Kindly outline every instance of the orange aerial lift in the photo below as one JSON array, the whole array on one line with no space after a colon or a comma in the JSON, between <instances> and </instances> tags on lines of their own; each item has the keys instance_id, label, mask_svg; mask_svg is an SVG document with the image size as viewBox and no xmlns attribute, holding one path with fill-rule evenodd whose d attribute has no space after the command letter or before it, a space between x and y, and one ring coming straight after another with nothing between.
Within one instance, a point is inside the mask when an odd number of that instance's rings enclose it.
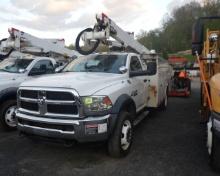
<instances>
[{"instance_id":1,"label":"orange aerial lift","mask_svg":"<svg viewBox=\"0 0 220 176\"><path fill-rule=\"evenodd\" d=\"M201 115L203 120L207 122L207 143L208 151L210 158L210 163L213 168L220 171L220 29L211 30L207 29L205 34L204 31L204 25L210 25L207 22L217 21L220 22L220 17L214 16L216 17L205 17L199 18L196 22L193 27L192 36L192 54L196 56L199 66L200 70L201 84Z\"/></svg>"},{"instance_id":2,"label":"orange aerial lift","mask_svg":"<svg viewBox=\"0 0 220 176\"><path fill-rule=\"evenodd\" d=\"M188 61L186 58L175 56L170 56L168 60L169 64L173 67L173 72L174 70L173 76L171 89L169 91L169 96L183 97L187 97L190 96L191 92L191 81L186 70L186 65Z\"/></svg>"}]
</instances>

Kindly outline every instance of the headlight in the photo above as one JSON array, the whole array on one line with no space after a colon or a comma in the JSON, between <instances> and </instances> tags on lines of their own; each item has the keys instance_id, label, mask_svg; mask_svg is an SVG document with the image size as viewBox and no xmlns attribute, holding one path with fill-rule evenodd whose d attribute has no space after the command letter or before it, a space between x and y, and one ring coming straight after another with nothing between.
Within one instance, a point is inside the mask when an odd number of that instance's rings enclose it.
<instances>
[{"instance_id":1,"label":"headlight","mask_svg":"<svg viewBox=\"0 0 220 176\"><path fill-rule=\"evenodd\" d=\"M83 103L86 111L95 112L100 112L108 110L112 108L112 103L108 96L91 96L87 97L82 97Z\"/></svg>"}]
</instances>

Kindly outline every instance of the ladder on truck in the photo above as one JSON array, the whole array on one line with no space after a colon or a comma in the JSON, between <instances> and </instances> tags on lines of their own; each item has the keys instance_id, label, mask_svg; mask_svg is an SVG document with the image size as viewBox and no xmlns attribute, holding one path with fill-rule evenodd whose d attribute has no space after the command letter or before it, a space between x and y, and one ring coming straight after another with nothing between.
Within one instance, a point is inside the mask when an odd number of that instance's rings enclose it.
<instances>
[{"instance_id":1,"label":"ladder on truck","mask_svg":"<svg viewBox=\"0 0 220 176\"><path fill-rule=\"evenodd\" d=\"M1 51L6 52L11 52L13 49L22 53L27 53L35 55L47 56L54 57L59 56L57 57L62 56L65 58L75 58L80 55L77 51L71 50L65 47L65 43L64 39L44 39L36 37L24 32L14 28L12 28L8 30L10 35L9 38L3 40L1 43L0 47Z\"/></svg>"},{"instance_id":2,"label":"ladder on truck","mask_svg":"<svg viewBox=\"0 0 220 176\"><path fill-rule=\"evenodd\" d=\"M103 13L100 15L96 15L96 21L97 21L93 29L92 28L88 28L79 33L78 37L77 35L75 46L77 51L81 54L85 55L93 53L101 42L104 44L109 45L117 45L122 47L120 48L124 48L130 50L139 54L143 55L156 54L151 52L145 47L135 40L134 37L127 32L122 29L112 20L106 15ZM111 42L110 38L116 39L116 43L115 41ZM84 43L82 47L80 44L82 43L81 40L82 39Z\"/></svg>"}]
</instances>

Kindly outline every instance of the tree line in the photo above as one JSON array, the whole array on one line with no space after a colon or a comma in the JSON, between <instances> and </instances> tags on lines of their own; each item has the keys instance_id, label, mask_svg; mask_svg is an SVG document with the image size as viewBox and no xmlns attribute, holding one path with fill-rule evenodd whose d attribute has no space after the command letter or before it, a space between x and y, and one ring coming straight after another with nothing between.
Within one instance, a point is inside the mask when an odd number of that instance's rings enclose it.
<instances>
[{"instance_id":1,"label":"tree line","mask_svg":"<svg viewBox=\"0 0 220 176\"><path fill-rule=\"evenodd\" d=\"M163 19L161 28L156 29L148 31L141 31L137 36L138 41L150 49L154 49L163 55L166 59L169 53L175 53L179 51L188 50L191 48L192 28L193 24L199 17L208 16L220 16L220 0L205 0L201 2L193 1L175 9L170 13L165 14ZM218 26L220 30L220 20L213 23L212 28ZM210 24L209 27L210 29Z\"/></svg>"}]
</instances>

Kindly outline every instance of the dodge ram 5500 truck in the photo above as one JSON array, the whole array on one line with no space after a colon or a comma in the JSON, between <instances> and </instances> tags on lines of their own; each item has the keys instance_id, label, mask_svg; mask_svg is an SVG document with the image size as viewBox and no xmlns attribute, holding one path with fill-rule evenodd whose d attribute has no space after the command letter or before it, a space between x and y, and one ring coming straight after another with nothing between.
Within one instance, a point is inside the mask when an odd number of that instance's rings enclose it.
<instances>
[{"instance_id":1,"label":"dodge ram 5500 truck","mask_svg":"<svg viewBox=\"0 0 220 176\"><path fill-rule=\"evenodd\" d=\"M61 73L46 76L23 82L18 89L18 108L16 112L17 126L19 131L24 134L68 140L75 140L79 142L108 141L108 151L110 155L116 157L125 156L129 151L132 143L133 135L133 126L141 117L146 116L145 112L149 102L154 101L153 106L157 107L161 105L165 108L167 105L167 95L169 70L169 66L164 64L158 72L158 65L153 72L145 65L138 54L122 52L111 52L109 53L92 54L87 56L82 56L68 64ZM156 74L163 74L163 80L154 81L152 86L150 78ZM160 88L165 86L165 90ZM156 101L155 97L160 97Z\"/></svg>"}]
</instances>

